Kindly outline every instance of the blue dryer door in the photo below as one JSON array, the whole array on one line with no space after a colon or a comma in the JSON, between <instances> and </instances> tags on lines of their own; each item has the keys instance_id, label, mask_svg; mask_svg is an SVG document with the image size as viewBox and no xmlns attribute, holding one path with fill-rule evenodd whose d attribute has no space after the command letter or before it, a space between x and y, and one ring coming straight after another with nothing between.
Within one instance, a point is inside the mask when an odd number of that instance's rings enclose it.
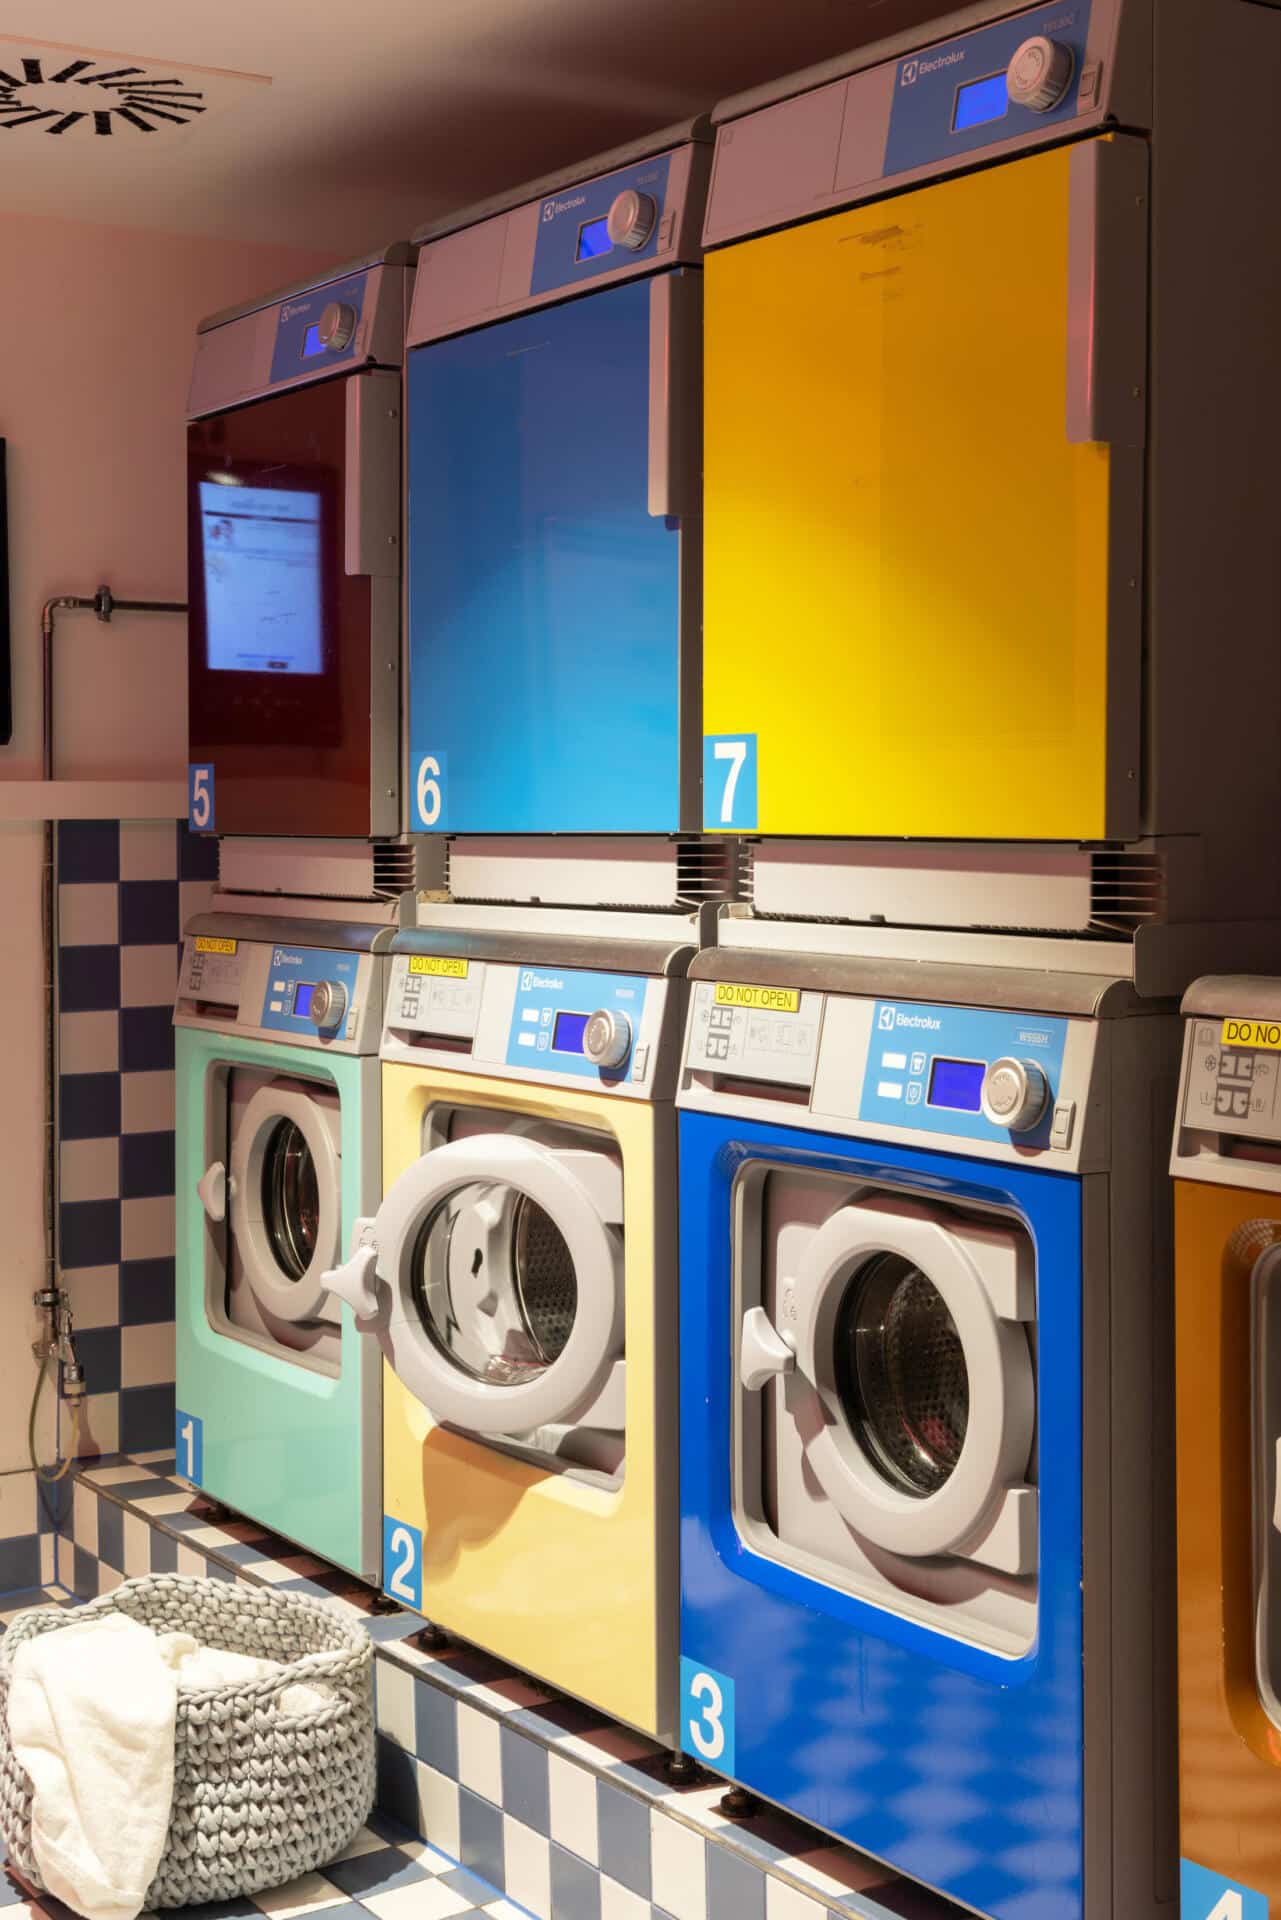
<instances>
[{"instance_id":1,"label":"blue dryer door","mask_svg":"<svg viewBox=\"0 0 1281 1920\"><path fill-rule=\"evenodd\" d=\"M644 279L413 351L408 374L410 813L412 827L462 833L673 832L679 823L679 527L649 512L650 280Z\"/></svg>"}]
</instances>

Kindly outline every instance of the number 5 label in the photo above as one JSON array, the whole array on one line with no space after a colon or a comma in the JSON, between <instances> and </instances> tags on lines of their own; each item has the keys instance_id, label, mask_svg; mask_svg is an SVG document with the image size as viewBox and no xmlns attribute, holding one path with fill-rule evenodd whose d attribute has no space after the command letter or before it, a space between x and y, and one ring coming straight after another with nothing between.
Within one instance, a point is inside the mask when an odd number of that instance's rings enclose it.
<instances>
[{"instance_id":1,"label":"number 5 label","mask_svg":"<svg viewBox=\"0 0 1281 1920\"><path fill-rule=\"evenodd\" d=\"M383 1515L383 1588L388 1595L414 1612L420 1612L422 1603L422 1531L389 1515Z\"/></svg>"},{"instance_id":2,"label":"number 5 label","mask_svg":"<svg viewBox=\"0 0 1281 1920\"><path fill-rule=\"evenodd\" d=\"M414 824L417 829L443 831L447 826L446 811L447 794L446 783L447 760L444 753L418 755L414 770Z\"/></svg>"},{"instance_id":3,"label":"number 5 label","mask_svg":"<svg viewBox=\"0 0 1281 1920\"><path fill-rule=\"evenodd\" d=\"M1180 1920L1268 1920L1269 1904L1268 1897L1184 1858L1181 1863Z\"/></svg>"},{"instance_id":4,"label":"number 5 label","mask_svg":"<svg viewBox=\"0 0 1281 1920\"><path fill-rule=\"evenodd\" d=\"M757 764L757 735L705 736L703 769L704 825L706 830L755 831L757 827L758 799Z\"/></svg>"},{"instance_id":5,"label":"number 5 label","mask_svg":"<svg viewBox=\"0 0 1281 1920\"><path fill-rule=\"evenodd\" d=\"M203 1485L203 1420L177 1409L176 1416L176 1465L178 1474L196 1486Z\"/></svg>"},{"instance_id":6,"label":"number 5 label","mask_svg":"<svg viewBox=\"0 0 1281 1920\"><path fill-rule=\"evenodd\" d=\"M188 769L189 827L192 831L210 833L215 832L214 787L214 766L209 763L190 763Z\"/></svg>"},{"instance_id":7,"label":"number 5 label","mask_svg":"<svg viewBox=\"0 0 1281 1920\"><path fill-rule=\"evenodd\" d=\"M680 1663L680 1748L719 1772L733 1775L735 1767L735 1682L729 1677L696 1661L682 1657Z\"/></svg>"}]
</instances>

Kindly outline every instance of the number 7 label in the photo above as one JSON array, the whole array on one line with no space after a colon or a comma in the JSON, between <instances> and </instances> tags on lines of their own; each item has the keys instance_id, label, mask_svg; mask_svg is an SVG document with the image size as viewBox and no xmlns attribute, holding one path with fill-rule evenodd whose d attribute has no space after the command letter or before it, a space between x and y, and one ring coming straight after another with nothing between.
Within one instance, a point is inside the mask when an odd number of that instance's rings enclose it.
<instances>
[{"instance_id":1,"label":"number 7 label","mask_svg":"<svg viewBox=\"0 0 1281 1920\"><path fill-rule=\"evenodd\" d=\"M703 788L704 796L703 810L704 828L709 831L756 831L758 814L757 735L704 736Z\"/></svg>"}]
</instances>

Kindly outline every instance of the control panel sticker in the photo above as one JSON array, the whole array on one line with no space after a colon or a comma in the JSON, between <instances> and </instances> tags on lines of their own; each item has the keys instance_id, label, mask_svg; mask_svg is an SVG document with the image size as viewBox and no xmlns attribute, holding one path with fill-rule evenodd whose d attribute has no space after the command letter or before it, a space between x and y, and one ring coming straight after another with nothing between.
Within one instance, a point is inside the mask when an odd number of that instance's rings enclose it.
<instances>
[{"instance_id":1,"label":"control panel sticker","mask_svg":"<svg viewBox=\"0 0 1281 1920\"><path fill-rule=\"evenodd\" d=\"M188 767L188 826L192 832L211 833L215 831L215 774L213 763L190 763Z\"/></svg>"},{"instance_id":2,"label":"control panel sticker","mask_svg":"<svg viewBox=\"0 0 1281 1920\"><path fill-rule=\"evenodd\" d=\"M884 166L885 176L895 175L1052 126L1077 116L1081 99L1092 0L1068 0L1068 4L1046 5L917 52L899 61Z\"/></svg>"},{"instance_id":3,"label":"control panel sticker","mask_svg":"<svg viewBox=\"0 0 1281 1920\"><path fill-rule=\"evenodd\" d=\"M453 1038L474 1037L481 1005L485 965L454 956L434 955L397 956L393 965L387 1004L387 1021L390 1028L409 1028L421 1034L433 1034Z\"/></svg>"},{"instance_id":4,"label":"control panel sticker","mask_svg":"<svg viewBox=\"0 0 1281 1920\"><path fill-rule=\"evenodd\" d=\"M196 936L194 940L194 951L200 954L213 954L231 956L237 953L239 944L237 938L222 936Z\"/></svg>"},{"instance_id":5,"label":"control panel sticker","mask_svg":"<svg viewBox=\"0 0 1281 1920\"><path fill-rule=\"evenodd\" d=\"M874 1009L859 1115L862 1120L930 1133L1004 1143L1015 1137L1022 1145L1050 1145L1055 1105L1059 1097L1068 1024L1066 1019L973 1008L878 1002ZM1012 1115L1010 1124L998 1124L983 1112L985 1081ZM1020 1101L1026 1120L1019 1124ZM997 1063L1007 1063L988 1076Z\"/></svg>"},{"instance_id":6,"label":"control panel sticker","mask_svg":"<svg viewBox=\"0 0 1281 1920\"><path fill-rule=\"evenodd\" d=\"M513 1068L568 1074L596 1084L614 1084L627 1077L643 1016L649 982L645 977L581 970L526 968L519 972L505 1063Z\"/></svg>"},{"instance_id":7,"label":"control panel sticker","mask_svg":"<svg viewBox=\"0 0 1281 1920\"><path fill-rule=\"evenodd\" d=\"M423 1544L421 1530L386 1513L383 1518L383 1588L386 1593L412 1611L419 1612L422 1606Z\"/></svg>"},{"instance_id":8,"label":"control panel sticker","mask_svg":"<svg viewBox=\"0 0 1281 1920\"><path fill-rule=\"evenodd\" d=\"M413 955L408 958L407 972L411 975L459 979L467 979L471 963L467 959L449 956L423 955Z\"/></svg>"},{"instance_id":9,"label":"control panel sticker","mask_svg":"<svg viewBox=\"0 0 1281 1920\"><path fill-rule=\"evenodd\" d=\"M687 1657L680 1657L680 1747L682 1751L729 1775L735 1771L735 1681L724 1673Z\"/></svg>"},{"instance_id":10,"label":"control panel sticker","mask_svg":"<svg viewBox=\"0 0 1281 1920\"><path fill-rule=\"evenodd\" d=\"M1270 1910L1268 1896L1185 1858L1180 1862L1180 1920L1267 1920Z\"/></svg>"},{"instance_id":11,"label":"control panel sticker","mask_svg":"<svg viewBox=\"0 0 1281 1920\"><path fill-rule=\"evenodd\" d=\"M279 307L270 378L272 383L291 381L308 372L318 377L354 360L362 329L361 324L370 274L367 270L284 300Z\"/></svg>"},{"instance_id":12,"label":"control panel sticker","mask_svg":"<svg viewBox=\"0 0 1281 1920\"><path fill-rule=\"evenodd\" d=\"M203 1420L178 1408L175 1415L176 1461L178 1474L197 1487L203 1484Z\"/></svg>"},{"instance_id":13,"label":"control panel sticker","mask_svg":"<svg viewBox=\"0 0 1281 1920\"><path fill-rule=\"evenodd\" d=\"M180 995L195 1000L239 1007L247 949L243 950L236 938L206 935L188 939L184 944L179 989Z\"/></svg>"},{"instance_id":14,"label":"control panel sticker","mask_svg":"<svg viewBox=\"0 0 1281 1920\"><path fill-rule=\"evenodd\" d=\"M354 1033L357 1010L357 984L360 955L353 953L278 946L272 947L260 1021L262 1029L313 1039L351 1038Z\"/></svg>"},{"instance_id":15,"label":"control panel sticker","mask_svg":"<svg viewBox=\"0 0 1281 1920\"><path fill-rule=\"evenodd\" d=\"M799 990L793 989L720 982L715 986L714 1003L718 1006L734 1006L794 1014L800 1010L801 998Z\"/></svg>"},{"instance_id":16,"label":"control panel sticker","mask_svg":"<svg viewBox=\"0 0 1281 1920\"><path fill-rule=\"evenodd\" d=\"M530 292L539 294L578 284L629 265L652 260L670 238L664 234L667 188L672 155L664 154L562 191L540 203Z\"/></svg>"},{"instance_id":17,"label":"control panel sticker","mask_svg":"<svg viewBox=\"0 0 1281 1920\"><path fill-rule=\"evenodd\" d=\"M755 831L758 823L758 790L757 735L704 736L703 783L704 830Z\"/></svg>"},{"instance_id":18,"label":"control panel sticker","mask_svg":"<svg viewBox=\"0 0 1281 1920\"><path fill-rule=\"evenodd\" d=\"M1281 1051L1281 1022L1228 1018L1223 1021L1220 1036L1221 1046Z\"/></svg>"}]
</instances>

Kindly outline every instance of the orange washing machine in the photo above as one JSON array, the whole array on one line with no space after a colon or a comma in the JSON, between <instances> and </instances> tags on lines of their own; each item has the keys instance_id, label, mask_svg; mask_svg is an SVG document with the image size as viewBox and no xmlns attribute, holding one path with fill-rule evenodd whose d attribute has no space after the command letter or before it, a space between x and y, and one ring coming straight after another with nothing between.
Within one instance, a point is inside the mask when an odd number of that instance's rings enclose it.
<instances>
[{"instance_id":1,"label":"orange washing machine","mask_svg":"<svg viewBox=\"0 0 1281 1920\"><path fill-rule=\"evenodd\" d=\"M1281 980L1239 976L1202 979L1187 993L1183 1073L1172 1163L1175 1178L1179 1680L1182 1920L1269 1920L1281 1915L1281 1509L1278 1468L1281 1451Z\"/></svg>"}]
</instances>

